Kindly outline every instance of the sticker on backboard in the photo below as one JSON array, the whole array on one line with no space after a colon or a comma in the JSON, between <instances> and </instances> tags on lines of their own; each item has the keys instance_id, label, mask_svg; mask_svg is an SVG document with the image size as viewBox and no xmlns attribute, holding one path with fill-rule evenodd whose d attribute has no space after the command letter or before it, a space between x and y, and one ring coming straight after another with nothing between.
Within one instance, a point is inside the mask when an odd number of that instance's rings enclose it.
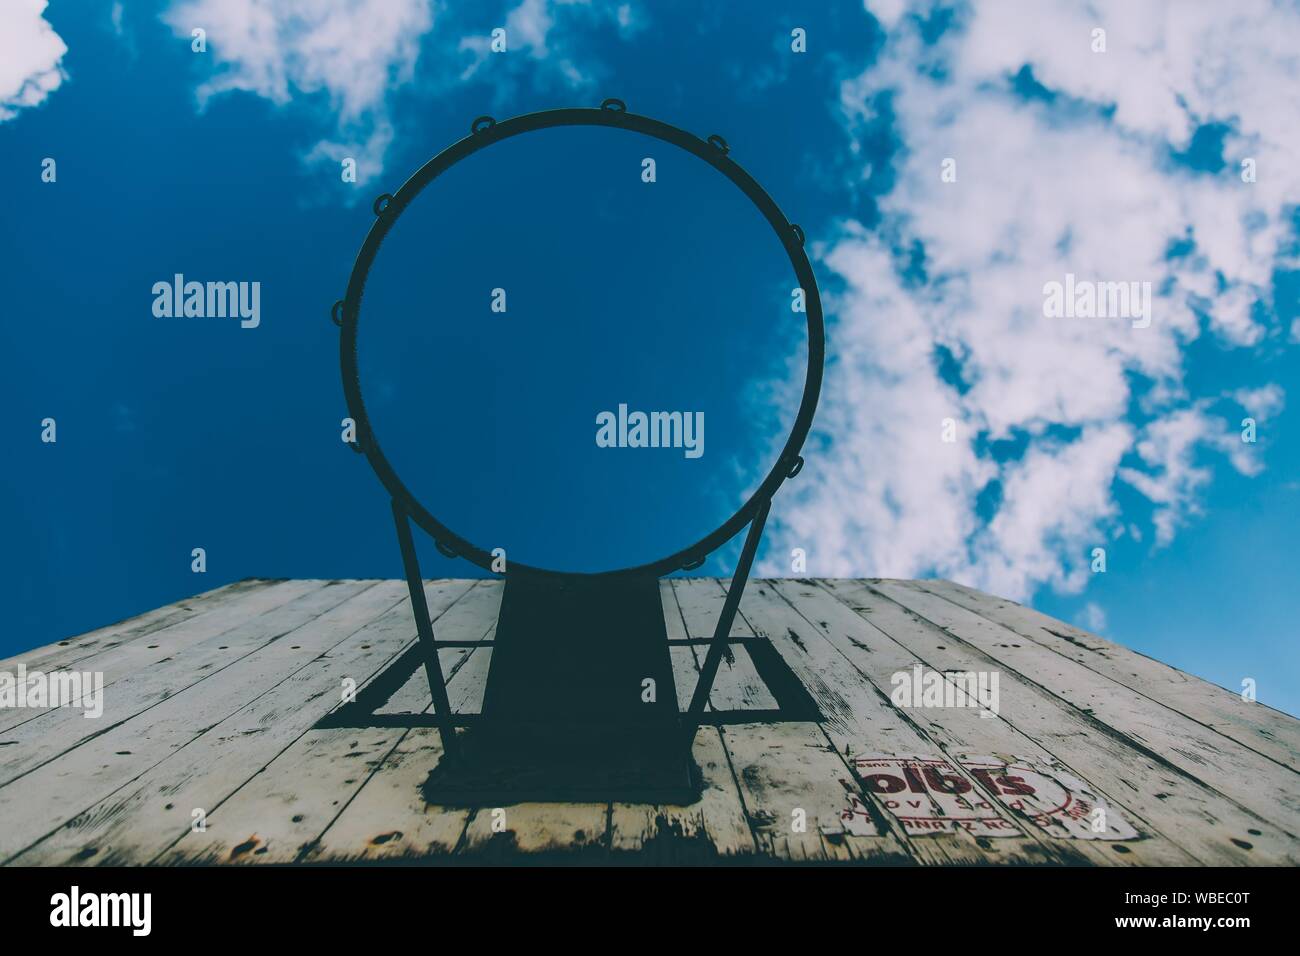
<instances>
[{"instance_id":1,"label":"sticker on backboard","mask_svg":"<svg viewBox=\"0 0 1300 956\"><path fill-rule=\"evenodd\" d=\"M1114 841L1139 839L1140 835L1116 808L1111 807L1084 782L1057 763L1048 760L982 755L958 754L953 758L990 793L994 793L1002 804L1021 819L1031 823L1052 836Z\"/></svg>"},{"instance_id":2,"label":"sticker on backboard","mask_svg":"<svg viewBox=\"0 0 1300 956\"><path fill-rule=\"evenodd\" d=\"M846 792L847 804L840 814L840 819L845 833L856 836L880 836L881 831L859 792L854 782L841 778L840 782Z\"/></svg>"},{"instance_id":3,"label":"sticker on backboard","mask_svg":"<svg viewBox=\"0 0 1300 956\"><path fill-rule=\"evenodd\" d=\"M944 758L919 755L866 754L851 759L855 771L867 791L897 819L909 836L935 835L963 830L985 837L1013 837L1022 835L1021 829L972 785L971 781ZM851 793L850 804L842 815L847 832L855 833L855 826L874 826L860 797Z\"/></svg>"}]
</instances>

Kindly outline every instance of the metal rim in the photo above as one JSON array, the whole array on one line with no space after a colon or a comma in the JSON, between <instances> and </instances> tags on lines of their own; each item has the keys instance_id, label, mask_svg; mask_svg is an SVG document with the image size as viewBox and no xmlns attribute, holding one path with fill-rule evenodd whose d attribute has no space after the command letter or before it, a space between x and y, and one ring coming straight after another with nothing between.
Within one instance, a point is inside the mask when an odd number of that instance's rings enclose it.
<instances>
[{"instance_id":1,"label":"metal rim","mask_svg":"<svg viewBox=\"0 0 1300 956\"><path fill-rule=\"evenodd\" d=\"M756 491L725 523L693 544L662 559L635 566L600 572L557 571L510 561L510 571L595 577L631 573L661 576L683 568L698 567L707 556L732 538L753 519L763 501L769 501L783 482L802 467L800 452L809 432L820 393L824 361L824 323L817 283L803 246L803 230L790 222L763 188L717 144L721 137L704 139L660 121L615 108L595 108L568 108L529 113L498 122L487 116L476 119L468 136L450 145L422 166L394 195L384 194L375 205L376 217L364 241L351 274L343 301L340 343L342 382L349 413L356 424L358 443L385 488L420 527L434 539L443 555L462 557L491 572L493 556L439 522L406 487L387 460L371 427L361 392L356 348L358 321L366 280L382 241L408 205L431 182L455 164L501 140L532 131L565 126L597 126L624 129L670 143L711 165L741 189L771 225L787 254L804 295L808 338L808 367L798 416L779 458Z\"/></svg>"}]
</instances>

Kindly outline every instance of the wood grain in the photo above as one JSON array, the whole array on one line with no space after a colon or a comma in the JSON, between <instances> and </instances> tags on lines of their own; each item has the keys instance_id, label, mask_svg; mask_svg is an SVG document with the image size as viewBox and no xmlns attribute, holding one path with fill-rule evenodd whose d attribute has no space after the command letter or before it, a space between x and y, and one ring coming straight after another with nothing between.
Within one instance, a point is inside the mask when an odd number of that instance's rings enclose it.
<instances>
[{"instance_id":1,"label":"wood grain","mask_svg":"<svg viewBox=\"0 0 1300 956\"><path fill-rule=\"evenodd\" d=\"M0 662L0 667L103 672L105 716L88 720L75 708L0 711L0 862L19 865L331 863L436 860L691 863L742 861L909 864L1294 865L1300 862L1300 721L1024 607L945 581L751 580L730 633L743 641L725 654L692 748L703 792L686 806L613 801L446 806L427 802L424 785L444 754L422 668L404 674L416 636L404 581L241 581ZM478 714L489 679L502 581L426 581L425 589L452 708L462 715ZM689 703L729 582L673 577L659 583L678 706ZM974 707L899 704L890 698L898 678L916 666L954 683L954 672L997 673L1000 699L987 715ZM1100 829L1015 796L987 767L1015 768L1105 809ZM386 689L373 726L320 722L343 704L345 682ZM785 668L821 712L772 718L780 703L754 662ZM894 767L916 785L899 794L882 783Z\"/></svg>"}]
</instances>

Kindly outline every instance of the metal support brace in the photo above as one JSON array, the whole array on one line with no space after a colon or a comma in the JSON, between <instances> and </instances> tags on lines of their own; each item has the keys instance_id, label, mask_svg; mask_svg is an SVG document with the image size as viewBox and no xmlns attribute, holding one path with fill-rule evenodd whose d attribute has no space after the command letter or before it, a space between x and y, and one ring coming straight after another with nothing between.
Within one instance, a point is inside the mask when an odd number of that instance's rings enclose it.
<instances>
[{"instance_id":1,"label":"metal support brace","mask_svg":"<svg viewBox=\"0 0 1300 956\"><path fill-rule=\"evenodd\" d=\"M419 643L444 751L449 756L455 756L457 745L446 687L433 632L417 556L407 514L395 499L392 506L412 607L416 622Z\"/></svg>"},{"instance_id":2,"label":"metal support brace","mask_svg":"<svg viewBox=\"0 0 1300 956\"><path fill-rule=\"evenodd\" d=\"M701 722L704 707L708 700L748 577L771 503L770 499L766 499L760 505L751 523L741 555L719 619L688 710L688 723L692 728L698 727Z\"/></svg>"}]
</instances>

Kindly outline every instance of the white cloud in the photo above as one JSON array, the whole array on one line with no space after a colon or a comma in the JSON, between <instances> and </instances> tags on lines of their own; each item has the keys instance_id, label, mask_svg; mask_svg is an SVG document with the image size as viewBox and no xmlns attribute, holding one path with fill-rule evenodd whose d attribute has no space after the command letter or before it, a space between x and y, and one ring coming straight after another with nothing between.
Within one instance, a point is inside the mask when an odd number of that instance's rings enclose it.
<instances>
[{"instance_id":1,"label":"white cloud","mask_svg":"<svg viewBox=\"0 0 1300 956\"><path fill-rule=\"evenodd\" d=\"M1214 439L1223 434L1222 423L1217 423L1197 407L1176 410L1155 421L1146 428L1143 436L1136 446L1136 453L1148 470L1124 467L1118 469L1118 475L1147 497L1155 506L1153 517L1157 545L1169 544L1178 528L1193 516L1201 514L1199 494L1212 478L1210 468L1194 463L1197 450L1202 443L1216 443Z\"/></svg>"},{"instance_id":2,"label":"white cloud","mask_svg":"<svg viewBox=\"0 0 1300 956\"><path fill-rule=\"evenodd\" d=\"M358 183L379 174L392 135L386 100L388 92L413 80L422 37L433 27L433 8L429 0L201 0L187 0L170 7L162 17L178 36L188 38L196 27L206 31L207 53L214 65L213 75L198 87L197 94L201 106L220 93L237 90L253 93L279 104L287 104L297 95L324 94L337 126L337 135L320 142L308 155L308 160L352 156L358 159Z\"/></svg>"},{"instance_id":3,"label":"white cloud","mask_svg":"<svg viewBox=\"0 0 1300 956\"><path fill-rule=\"evenodd\" d=\"M573 14L610 18L625 36L639 27L639 14L629 5L592 4L590 0L522 0L504 14L510 56L501 57L502 70L488 70L490 34L438 37L440 47L421 61L422 42L434 29L435 12L441 25L449 12L443 4L425 0L178 0L162 16L178 37L189 38L194 27L204 28L213 72L196 90L201 107L223 92L246 91L283 105L304 97L323 95L334 130L305 153L308 163L355 157L359 184L381 174L386 152L396 133L388 99L395 90L419 82L425 89L436 89L483 74L505 96L526 70L538 82L557 82L567 87L590 87L600 66L576 56L555 25Z\"/></svg>"},{"instance_id":4,"label":"white cloud","mask_svg":"<svg viewBox=\"0 0 1300 956\"><path fill-rule=\"evenodd\" d=\"M1087 630L1094 632L1104 631L1107 625L1107 616L1103 608L1094 602L1087 602L1080 611L1080 624Z\"/></svg>"},{"instance_id":5,"label":"white cloud","mask_svg":"<svg viewBox=\"0 0 1300 956\"><path fill-rule=\"evenodd\" d=\"M1231 397L1239 403L1248 414L1259 420L1270 418L1279 413L1284 405L1284 391L1276 385L1271 384L1262 387L1237 389Z\"/></svg>"},{"instance_id":6,"label":"white cloud","mask_svg":"<svg viewBox=\"0 0 1300 956\"><path fill-rule=\"evenodd\" d=\"M487 77L497 84L499 94L508 95L523 70L531 71L533 81L544 85L556 83L569 89L590 88L597 84L605 69L600 62L581 55L574 47L572 27L581 22L609 21L616 25L620 36L626 40L644 27L644 18L637 8L628 3L616 5L610 0L521 0L507 11L503 22L497 25L505 30L506 54L494 54L491 50L491 36L487 34L466 36L459 41L458 51L470 59L460 74L461 81L481 76Z\"/></svg>"},{"instance_id":7,"label":"white cloud","mask_svg":"<svg viewBox=\"0 0 1300 956\"><path fill-rule=\"evenodd\" d=\"M1030 581L1047 581L1066 591L1079 591L1086 585L1090 548L1103 544L1097 527L1118 513L1108 488L1124 451L1132 441L1132 430L1121 422L1086 427L1078 439L1058 446L1032 446L1022 461L1002 470L1003 504L993 520L976 536L973 564L979 571L981 583L996 594L1022 594Z\"/></svg>"},{"instance_id":8,"label":"white cloud","mask_svg":"<svg viewBox=\"0 0 1300 956\"><path fill-rule=\"evenodd\" d=\"M523 0L520 4L507 14L505 25L508 37L515 43L530 51L531 55L538 57L545 57L547 53L547 36L554 22L550 12L550 4L545 0Z\"/></svg>"},{"instance_id":9,"label":"white cloud","mask_svg":"<svg viewBox=\"0 0 1300 956\"><path fill-rule=\"evenodd\" d=\"M806 547L816 574L913 576L932 571L1021 599L1045 583L1069 592L1085 586L1087 551L1121 532L1116 479L1150 498L1158 544L1196 511L1212 472L1195 458L1201 447L1221 451L1245 475L1259 471L1259 452L1207 411L1210 399L1187 396L1182 373L1185 347L1207 329L1224 347L1250 347L1267 337L1271 274L1289 237L1289 207L1300 201L1300 170L1285 158L1300 152L1299 12L1260 0L1236 4L1099 2L1017 3L991 1L960 8L957 23L932 47L897 3L869 4L890 32L877 63L842 87L841 103L850 133L874 120L871 96L888 89L901 143L895 187L879 201L884 220L875 235L850 222L820 248L824 270L844 286L829 302L831 356L817 422L818 437L827 447L782 496L775 532L782 545ZM1127 319L1044 319L1043 285L1069 274L1098 281L1149 281L1156 292L1150 328L1134 328ZM1222 173L1199 175L1172 162L1201 122L1230 122ZM1029 439L1025 454L998 464L980 450L979 437ZM895 248L923 243L925 282L902 281ZM1026 65L1056 100L1017 96L1011 80ZM944 380L933 359L940 344L961 361L961 388ZM991 518L976 505L992 478L1002 498ZM1257 158L1258 182L1241 182L1237 159ZM1264 384L1256 394L1270 410L1281 404L1281 389ZM959 422L956 444L940 442L940 419ZM1107 53L1090 51L1094 26L1107 29ZM1170 244L1191 237L1193 253L1170 260ZM941 162L957 161L957 182L940 181Z\"/></svg>"},{"instance_id":10,"label":"white cloud","mask_svg":"<svg viewBox=\"0 0 1300 956\"><path fill-rule=\"evenodd\" d=\"M1241 475L1252 476L1259 474L1264 468L1260 442L1244 442L1241 429L1227 420L1209 413L1211 398L1203 398L1188 406L1173 410L1149 424L1135 447L1136 454L1147 467L1146 471L1128 467L1118 468L1118 477L1138 489L1156 506L1153 516L1157 546L1171 542L1177 529L1202 511L1198 498L1201 491L1212 480L1212 471L1204 464L1197 464L1197 452L1203 448L1220 452ZM1226 396L1242 406L1258 427L1281 411L1284 404L1284 391L1274 383L1260 387L1239 389Z\"/></svg>"},{"instance_id":11,"label":"white cloud","mask_svg":"<svg viewBox=\"0 0 1300 956\"><path fill-rule=\"evenodd\" d=\"M47 0L7 0L0 7L0 122L14 118L20 109L38 106L60 86L65 76L60 63L68 48L43 16Z\"/></svg>"},{"instance_id":12,"label":"white cloud","mask_svg":"<svg viewBox=\"0 0 1300 956\"><path fill-rule=\"evenodd\" d=\"M343 122L353 121L380 107L389 86L411 80L421 36L432 27L432 6L424 0L283 0L273 3L257 0L191 0L169 9L163 17L179 36L188 37L194 27L206 30L209 55L219 67L214 76L197 90L201 102L228 90L247 90L281 104L289 102L292 92L313 93L324 91Z\"/></svg>"}]
</instances>

